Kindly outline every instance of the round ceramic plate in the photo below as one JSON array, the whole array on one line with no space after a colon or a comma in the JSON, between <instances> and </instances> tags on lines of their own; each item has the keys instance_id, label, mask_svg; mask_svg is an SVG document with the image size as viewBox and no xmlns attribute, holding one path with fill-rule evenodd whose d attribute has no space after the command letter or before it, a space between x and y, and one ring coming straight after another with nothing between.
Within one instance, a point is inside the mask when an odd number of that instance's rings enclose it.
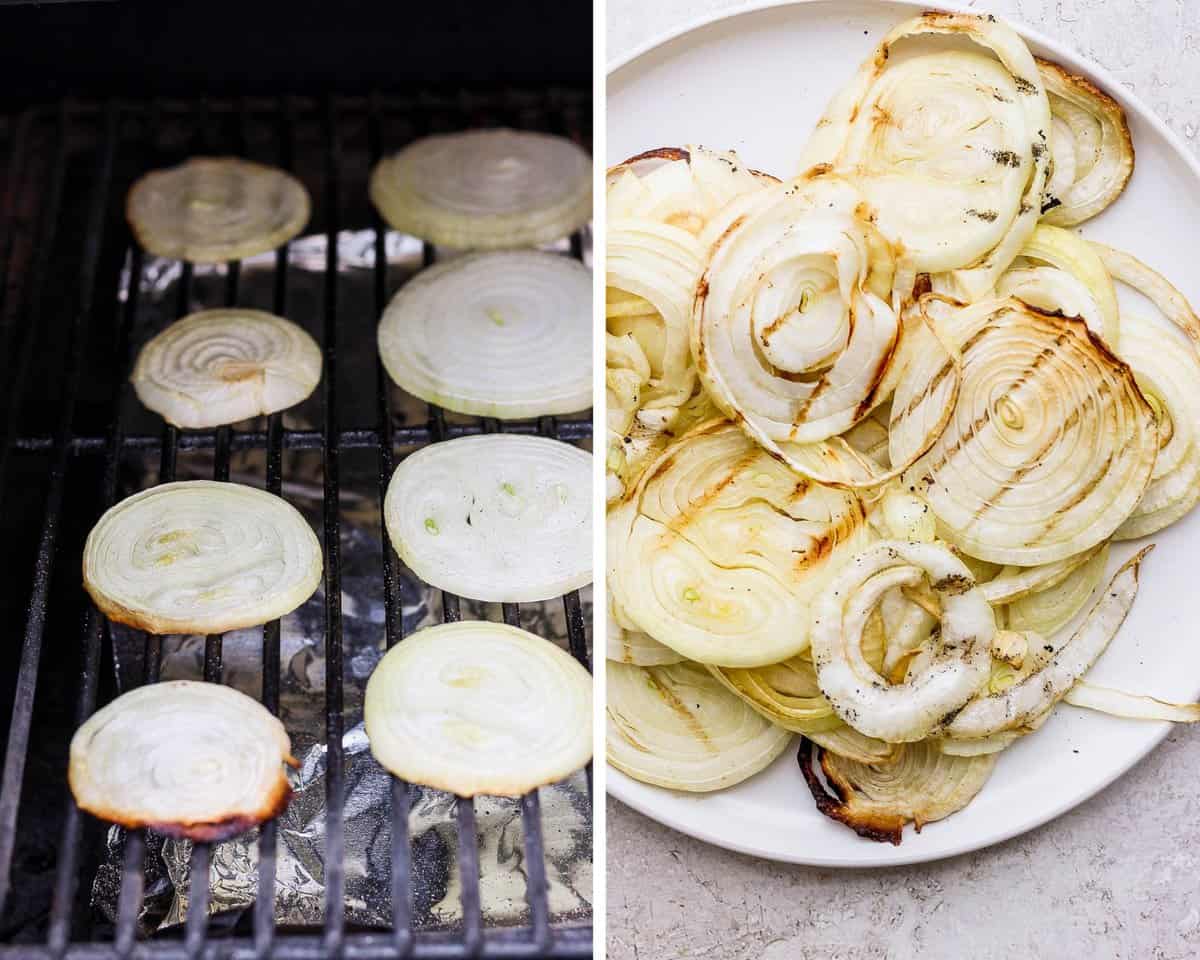
<instances>
[{"instance_id":1,"label":"round ceramic plate","mask_svg":"<svg viewBox=\"0 0 1200 960\"><path fill-rule=\"evenodd\" d=\"M795 175L798 153L828 100L893 25L931 5L879 0L820 1L759 7L701 23L647 46L611 68L608 79L608 160L611 164L650 148L695 143L736 150L749 166L781 176ZM994 844L1047 822L1105 788L1157 745L1166 734L1167 724L1115 719L1063 705L1043 729L1004 752L983 792L964 810L915 834L909 827L899 848L870 842L818 814L796 764L797 741L767 771L727 791L705 795L682 794L637 783L609 767L607 791L644 814L703 840L762 857L823 866L880 866L932 860ZM1200 222L1200 165L1168 129L1109 74L1050 39L1015 23L1033 51L1087 76L1121 102L1127 112L1136 151L1136 169L1125 193L1110 209L1082 226L1083 234L1129 251L1176 283L1194 304L1200 302L1200 274L1195 265L1195 224ZM1200 649L1193 632L1194 571L1200 559L1199 511L1152 538L1159 546L1143 565L1141 588L1131 615L1088 680L1172 700L1192 700L1200 690ZM1130 544L1113 548L1112 569L1132 551Z\"/></svg>"}]
</instances>

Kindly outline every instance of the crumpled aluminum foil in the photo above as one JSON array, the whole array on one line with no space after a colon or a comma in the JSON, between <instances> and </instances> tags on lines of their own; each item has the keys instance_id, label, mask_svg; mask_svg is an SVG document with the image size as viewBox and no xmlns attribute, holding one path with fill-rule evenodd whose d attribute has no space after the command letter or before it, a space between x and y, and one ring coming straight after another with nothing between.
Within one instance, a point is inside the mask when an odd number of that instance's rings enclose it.
<instances>
[{"instance_id":1,"label":"crumpled aluminum foil","mask_svg":"<svg viewBox=\"0 0 1200 960\"><path fill-rule=\"evenodd\" d=\"M376 452L348 450L342 453L341 539L345 726L345 911L349 925L390 926L390 777L372 758L362 722L362 700L367 679L384 650L382 551ZM325 784L324 709L325 651L324 588L281 623L280 713L301 766L291 774L294 797L279 821L275 915L278 925L321 925L323 918ZM372 385L367 389L342 388L342 427L374 424L375 307L373 297L374 234L361 230L339 234L339 378ZM591 803L584 773L540 790L551 919L558 924L591 920ZM454 796L414 785L409 789L413 919L418 930L451 927L461 920ZM499 926L527 922L523 835L519 801L481 796L475 803L481 870L481 901L485 923ZM138 922L144 934L185 922L188 901L190 842L148 836L146 895ZM254 905L257 883L257 830L214 846L210 864L210 913L215 927L234 926ZM292 243L289 258L288 317L319 335L325 255L325 236L309 236ZM174 317L180 267L176 262L150 259L144 267L133 343L140 345ZM223 644L223 681L258 699L262 683L262 628L226 633ZM284 451L284 495L320 530L322 481L319 453ZM440 597L401 566L398 575L404 635L440 620ZM112 826L107 836L107 851L93 884L92 905L110 920L116 919L124 830ZM204 636L163 637L162 679L194 679L203 676ZM274 254L243 261L238 303L270 310L272 306ZM112 631L118 686L122 690L142 679L143 634L115 625ZM565 647L566 627L561 601L521 605L522 626ZM409 236L387 234L390 288L421 267L421 244ZM223 305L224 267L196 267L191 310ZM240 451L231 458L231 479L262 486L266 461L263 451ZM212 452L179 452L178 478L211 477ZM284 416L286 426L312 428L321 423L319 393ZM394 390L393 408L399 422L424 422L425 404ZM141 408L126 410L127 429L157 432L161 421ZM500 620L499 606L463 601L463 617ZM130 490L154 482L157 463L151 458L127 478ZM590 623L590 590L584 592L585 622Z\"/></svg>"}]
</instances>

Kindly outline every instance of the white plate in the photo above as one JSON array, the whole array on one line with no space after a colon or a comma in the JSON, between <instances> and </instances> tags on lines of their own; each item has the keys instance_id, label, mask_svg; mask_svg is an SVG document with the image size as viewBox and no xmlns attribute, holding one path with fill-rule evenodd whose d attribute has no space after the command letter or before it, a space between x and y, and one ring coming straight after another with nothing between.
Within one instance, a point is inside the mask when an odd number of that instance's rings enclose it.
<instances>
[{"instance_id":1,"label":"white plate","mask_svg":"<svg viewBox=\"0 0 1200 960\"><path fill-rule=\"evenodd\" d=\"M649 148L697 143L736 150L751 167L784 176L793 174L798 153L830 96L844 83L889 28L930 5L878 0L819 2L769 6L694 25L683 32L653 43L612 67L608 79L608 161L614 163ZM1106 787L1158 744L1166 734L1167 724L1119 720L1062 705L1045 728L1002 754L992 779L967 809L916 834L907 828L900 848L869 842L818 814L798 770L793 746L766 772L732 789L710 795L687 795L640 784L608 768L608 790L615 797L662 823L706 841L762 857L823 866L879 866L926 861L965 852L1010 838L1056 817ZM1200 277L1195 252L1200 233L1200 165L1162 123L1104 70L1035 32L1016 24L1033 51L1090 77L1127 110L1137 155L1136 170L1124 195L1106 213L1084 225L1083 234L1132 252L1177 284L1193 303L1200 303ZM1200 561L1200 510L1153 538L1159 547L1145 562L1140 593L1126 624L1088 679L1177 701L1200 693L1200 649L1187 603L1197 595L1195 571ZM1131 551L1123 545L1113 550L1112 568Z\"/></svg>"}]
</instances>

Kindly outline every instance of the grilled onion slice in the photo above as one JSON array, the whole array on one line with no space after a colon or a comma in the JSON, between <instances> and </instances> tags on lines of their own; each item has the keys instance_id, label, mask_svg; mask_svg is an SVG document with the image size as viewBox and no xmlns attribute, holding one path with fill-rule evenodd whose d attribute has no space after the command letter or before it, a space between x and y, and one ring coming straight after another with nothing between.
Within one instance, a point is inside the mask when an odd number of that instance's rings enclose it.
<instances>
[{"instance_id":1,"label":"grilled onion slice","mask_svg":"<svg viewBox=\"0 0 1200 960\"><path fill-rule=\"evenodd\" d=\"M812 733L834 730L843 725L820 690L812 662L801 657L794 657L781 663L753 669L711 667L714 676L727 688L776 725L793 732Z\"/></svg>"},{"instance_id":2,"label":"grilled onion slice","mask_svg":"<svg viewBox=\"0 0 1200 960\"><path fill-rule=\"evenodd\" d=\"M289 613L311 596L320 583L322 568L321 545L304 517L286 501L264 491L239 484L205 481L185 481L163 484L127 498L106 511L89 534L83 552L83 584L95 603L110 619L156 634L192 633L213 634L263 624Z\"/></svg>"},{"instance_id":3,"label":"grilled onion slice","mask_svg":"<svg viewBox=\"0 0 1200 960\"><path fill-rule=\"evenodd\" d=\"M1063 644L1053 643L1045 663L1012 686L1000 692L980 697L967 704L945 728L946 735L953 738L980 738L1004 731L1020 728L1048 712L1094 664L1124 621L1136 595L1140 562L1152 547L1146 547L1127 561L1116 573L1079 628Z\"/></svg>"},{"instance_id":4,"label":"grilled onion slice","mask_svg":"<svg viewBox=\"0 0 1200 960\"><path fill-rule=\"evenodd\" d=\"M1048 96L1052 116L1051 155L1051 174L1047 184L1042 218L1045 223L1066 227L1080 223L1100 213L1121 194L1134 168L1134 148L1124 113L1119 104L1085 78L1071 74L1058 64L1038 58L1038 68Z\"/></svg>"},{"instance_id":5,"label":"grilled onion slice","mask_svg":"<svg viewBox=\"0 0 1200 960\"><path fill-rule=\"evenodd\" d=\"M855 494L804 480L750 441L739 429L723 420L702 425L670 447L645 473L637 492L609 514L609 588L626 615L645 632L691 660L734 667L750 667L776 663L804 650L808 644L809 605L825 585L834 559L857 550L870 541L863 504ZM836 451L828 450L824 461L832 471L840 464Z\"/></svg>"},{"instance_id":6,"label":"grilled onion slice","mask_svg":"<svg viewBox=\"0 0 1200 960\"><path fill-rule=\"evenodd\" d=\"M924 739L950 720L986 681L990 664L989 648L995 628L993 613L966 566L944 545L885 540L844 561L813 607L812 653L820 689L842 720L865 735L892 742L909 742ZM927 580L941 608L941 626L927 663L904 683L889 685L863 654L861 637L868 618L887 592L898 587L914 587Z\"/></svg>"},{"instance_id":7,"label":"grilled onion slice","mask_svg":"<svg viewBox=\"0 0 1200 960\"><path fill-rule=\"evenodd\" d=\"M970 301L989 291L1029 237L1039 216L1049 160L1050 106L1034 59L1017 33L990 17L961 14L926 13L894 27L864 64L850 85L830 103L802 157L801 170L823 162L855 180L873 211L881 233L904 251L897 279L897 295L906 300L919 273L949 273L953 291ZM904 41L939 35L958 36L974 42L974 48L904 53Z\"/></svg>"},{"instance_id":8,"label":"grilled onion slice","mask_svg":"<svg viewBox=\"0 0 1200 960\"><path fill-rule=\"evenodd\" d=\"M429 267L402 287L385 310L378 329L379 356L395 384L422 399L459 413L513 419L582 411L591 405L591 274L580 262L560 255L531 251L513 251L461 257Z\"/></svg>"},{"instance_id":9,"label":"grilled onion slice","mask_svg":"<svg viewBox=\"0 0 1200 960\"><path fill-rule=\"evenodd\" d=\"M69 785L80 809L130 829L147 827L169 836L212 842L230 838L284 811L291 793L283 764L297 766L286 731L281 722L255 700L229 687L209 683L174 681L142 686L122 695L91 716L75 734L70 745Z\"/></svg>"},{"instance_id":10,"label":"grilled onion slice","mask_svg":"<svg viewBox=\"0 0 1200 960\"><path fill-rule=\"evenodd\" d=\"M901 843L903 826L911 821L919 833L924 824L942 819L962 809L979 793L994 768L996 756L955 757L942 753L933 740L904 744L891 760L869 763L845 758L831 752L803 743L797 758L820 813L847 825L864 838L897 845ZM826 792L812 769L812 753L817 755L833 796Z\"/></svg>"},{"instance_id":11,"label":"grilled onion slice","mask_svg":"<svg viewBox=\"0 0 1200 960\"><path fill-rule=\"evenodd\" d=\"M813 443L838 435L863 418L883 399L881 389L896 349L901 326L886 300L892 287L893 263L890 247L871 223L855 214L860 196L844 179L828 176L810 176L757 194L711 249L693 303L692 349L702 381L717 405L769 451L785 456L782 443ZM803 465L788 461L800 473Z\"/></svg>"},{"instance_id":12,"label":"grilled onion slice","mask_svg":"<svg viewBox=\"0 0 1200 960\"><path fill-rule=\"evenodd\" d=\"M1064 695L1064 701L1072 705L1126 718L1191 723L1200 721L1200 703L1178 704L1160 700L1150 696L1133 694L1079 681Z\"/></svg>"},{"instance_id":13,"label":"grilled onion slice","mask_svg":"<svg viewBox=\"0 0 1200 960\"><path fill-rule=\"evenodd\" d=\"M243 259L277 248L300 233L309 220L310 203L307 191L298 180L279 169L231 157L203 157L191 159L180 165L146 174L132 185L126 201L126 217L139 243L149 254L201 263L213 263Z\"/></svg>"},{"instance_id":14,"label":"grilled onion slice","mask_svg":"<svg viewBox=\"0 0 1200 960\"><path fill-rule=\"evenodd\" d=\"M690 663L645 668L610 662L607 667L607 760L614 768L642 782L684 791L705 792L729 787L761 771L783 752L792 736L785 730L772 724L723 687L701 666Z\"/></svg>"},{"instance_id":15,"label":"grilled onion slice","mask_svg":"<svg viewBox=\"0 0 1200 960\"><path fill-rule=\"evenodd\" d=\"M614 399L620 415L609 420L608 472L611 501L633 487L642 469L656 457L672 436L678 436L697 423L717 415L717 410L699 390L690 350L689 324L695 284L700 272L705 241L700 238L711 219L737 198L761 190L774 179L747 169L734 153L721 153L694 147L653 149L611 169L608 175L606 250L606 318L609 350L606 367L611 412ZM634 365L639 373L636 392L628 371ZM644 365L632 353L640 351Z\"/></svg>"},{"instance_id":16,"label":"grilled onion slice","mask_svg":"<svg viewBox=\"0 0 1200 960\"><path fill-rule=\"evenodd\" d=\"M466 249L491 249L536 246L562 238L587 223L592 209L591 159L585 151L565 137L500 128L426 136L379 162L371 173L369 188L371 200L385 220L395 229L441 245Z\"/></svg>"},{"instance_id":17,"label":"grilled onion slice","mask_svg":"<svg viewBox=\"0 0 1200 960\"><path fill-rule=\"evenodd\" d=\"M905 482L927 498L939 522L939 534L972 556L999 563L1037 566L1077 554L1107 539L1135 507L1151 476L1158 444L1153 414L1135 383L1132 371L1078 320L1045 315L1014 299L944 309L938 320L962 347L962 380L951 422L926 455L905 474Z\"/></svg>"},{"instance_id":18,"label":"grilled onion slice","mask_svg":"<svg viewBox=\"0 0 1200 960\"><path fill-rule=\"evenodd\" d=\"M550 599L591 582L591 454L565 443L544 437L492 434L462 437L422 448L409 456L395 469L385 498L384 517L389 537L401 558L417 576L436 587L479 600L499 602L527 602Z\"/></svg>"},{"instance_id":19,"label":"grilled onion slice","mask_svg":"<svg viewBox=\"0 0 1200 960\"><path fill-rule=\"evenodd\" d=\"M1133 539L1156 532L1188 513L1200 499L1200 322L1183 295L1162 276L1128 254L1097 244L1092 245L1114 277L1150 301L1122 311L1120 354L1129 365L1157 420L1159 448L1150 483L1131 516L1118 528L1115 539Z\"/></svg>"},{"instance_id":20,"label":"grilled onion slice","mask_svg":"<svg viewBox=\"0 0 1200 960\"><path fill-rule=\"evenodd\" d=\"M141 351L130 379L141 402L177 427L197 429L228 424L290 408L310 395L320 380L322 360L319 346L303 329L281 317L261 311L239 308L201 311L181 319L150 340Z\"/></svg>"},{"instance_id":21,"label":"grilled onion slice","mask_svg":"<svg viewBox=\"0 0 1200 960\"><path fill-rule=\"evenodd\" d=\"M1102 546L1057 561L1033 567L1018 567L1014 566L1003 568L981 588L986 599L994 605L1008 604L1032 594L1057 585L1103 550Z\"/></svg>"},{"instance_id":22,"label":"grilled onion slice","mask_svg":"<svg viewBox=\"0 0 1200 960\"><path fill-rule=\"evenodd\" d=\"M1109 552L1107 543L1059 581L1009 603L1005 608L1005 619L1009 628L1016 631L1031 631L1044 636L1053 635L1068 624L1086 604L1103 579Z\"/></svg>"},{"instance_id":23,"label":"grilled onion slice","mask_svg":"<svg viewBox=\"0 0 1200 960\"><path fill-rule=\"evenodd\" d=\"M421 629L392 648L379 662L366 685L364 719L372 753L382 766L404 780L469 797L480 794L516 796L566 777L583 767L592 757L592 678L567 651L515 626L485 621L461 621Z\"/></svg>"},{"instance_id":24,"label":"grilled onion slice","mask_svg":"<svg viewBox=\"0 0 1200 960\"><path fill-rule=\"evenodd\" d=\"M1001 296L1015 296L1043 312L1057 313L1082 319L1091 331L1104 339L1109 346L1115 348L1119 345L1120 316L1113 280L1093 245L1071 231L1041 223L1023 248L1017 264L1000 277L996 292Z\"/></svg>"}]
</instances>

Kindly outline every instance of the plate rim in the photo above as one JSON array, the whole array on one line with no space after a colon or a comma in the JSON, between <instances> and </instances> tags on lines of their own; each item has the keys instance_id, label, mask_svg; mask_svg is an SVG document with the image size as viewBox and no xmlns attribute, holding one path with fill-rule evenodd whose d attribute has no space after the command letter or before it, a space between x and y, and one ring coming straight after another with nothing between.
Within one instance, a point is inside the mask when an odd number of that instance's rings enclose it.
<instances>
[{"instance_id":1,"label":"plate rim","mask_svg":"<svg viewBox=\"0 0 1200 960\"><path fill-rule=\"evenodd\" d=\"M1031 816L978 841L968 840L951 851L922 852L919 846L890 848L887 856L869 855L851 860L844 857L794 856L779 852L766 852L715 833L703 825L673 818L665 819L638 796L642 788L660 790L629 777L605 761L605 793L655 822L713 846L765 860L824 868L861 869L905 866L947 860L990 847L1038 829L1101 794L1158 748L1174 726L1165 721L1142 721L1159 727L1143 748L1132 752L1125 763L1118 765L1089 792L1040 810ZM1128 112L1136 113L1140 121L1148 123L1200 182L1200 160L1158 114L1105 67L1028 24L1013 17L999 17L1024 39L1050 51L1057 61L1089 76ZM727 9L705 12L660 33L606 64L605 116L607 124L607 84L616 74L660 48L714 24L773 9L828 4L834 0L749 0ZM922 9L979 16L984 12L963 4L939 0L927 4L914 0L860 0L868 4L900 10ZM791 743L783 755L791 755Z\"/></svg>"}]
</instances>

